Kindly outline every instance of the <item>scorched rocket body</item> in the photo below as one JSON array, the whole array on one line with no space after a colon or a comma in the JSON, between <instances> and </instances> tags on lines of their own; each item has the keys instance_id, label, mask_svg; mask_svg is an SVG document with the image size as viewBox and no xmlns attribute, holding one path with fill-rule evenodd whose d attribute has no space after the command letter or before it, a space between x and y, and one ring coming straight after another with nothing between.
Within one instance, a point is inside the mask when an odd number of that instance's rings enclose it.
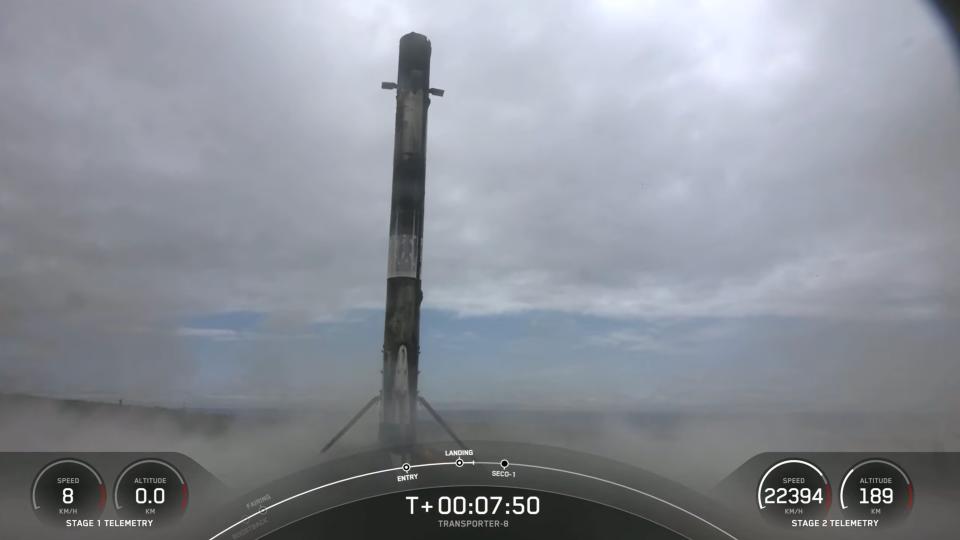
<instances>
[{"instance_id":1,"label":"scorched rocket body","mask_svg":"<svg viewBox=\"0 0 960 540\"><path fill-rule=\"evenodd\" d=\"M411 32L400 39L397 83L383 83L383 88L397 89L394 155L387 272L387 285L383 350L383 362L379 437L382 443L389 445L410 445L415 441L420 325L420 307L423 295L421 277L424 213L427 116L431 94L442 95L442 91L429 87L431 44L425 36Z\"/></svg>"},{"instance_id":2,"label":"scorched rocket body","mask_svg":"<svg viewBox=\"0 0 960 540\"><path fill-rule=\"evenodd\" d=\"M416 442L416 428L418 404L422 406L461 448L467 448L432 406L418 393L420 309L422 299L421 270L424 211L427 114L431 95L442 96L444 91L429 87L431 44L425 36L410 32L400 39L397 82L384 82L381 86L386 89L396 89L395 140L388 250L387 285L383 349L382 390L368 401L322 449L325 453L369 410L379 401L380 407L379 439L382 445L404 455Z\"/></svg>"}]
</instances>

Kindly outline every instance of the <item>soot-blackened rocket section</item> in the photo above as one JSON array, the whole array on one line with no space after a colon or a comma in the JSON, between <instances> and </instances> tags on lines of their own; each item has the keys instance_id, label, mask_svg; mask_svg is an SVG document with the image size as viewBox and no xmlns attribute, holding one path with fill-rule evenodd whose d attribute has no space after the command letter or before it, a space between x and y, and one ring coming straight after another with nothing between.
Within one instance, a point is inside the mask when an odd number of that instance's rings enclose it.
<instances>
[{"instance_id":1,"label":"soot-blackened rocket section","mask_svg":"<svg viewBox=\"0 0 960 540\"><path fill-rule=\"evenodd\" d=\"M397 83L382 83L383 88L396 89L396 110L394 155L388 253L387 284L383 349L383 362L379 437L382 443L390 445L406 445L415 442L420 332L420 307L423 295L421 277L424 214L427 117L431 94L442 95L442 91L429 87L431 43L424 35L409 33L400 38Z\"/></svg>"},{"instance_id":2,"label":"soot-blackened rocket section","mask_svg":"<svg viewBox=\"0 0 960 540\"><path fill-rule=\"evenodd\" d=\"M383 82L382 88L396 90L395 138L387 272L387 289L383 349L382 390L365 404L323 448L321 452L326 452L379 401L380 407L379 441L394 451L398 450L408 459L415 443L418 403L423 407L461 448L467 448L435 409L418 393L420 309L422 299L421 270L424 216L427 115L431 95L442 96L445 91L429 87L431 44L425 36L413 32L400 38L397 82Z\"/></svg>"}]
</instances>

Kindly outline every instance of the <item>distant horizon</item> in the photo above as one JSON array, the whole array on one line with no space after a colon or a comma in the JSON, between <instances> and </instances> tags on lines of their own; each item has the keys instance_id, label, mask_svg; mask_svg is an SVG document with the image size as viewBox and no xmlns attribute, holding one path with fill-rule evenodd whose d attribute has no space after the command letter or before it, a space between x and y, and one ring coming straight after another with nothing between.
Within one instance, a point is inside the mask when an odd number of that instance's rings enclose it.
<instances>
[{"instance_id":1,"label":"distant horizon","mask_svg":"<svg viewBox=\"0 0 960 540\"><path fill-rule=\"evenodd\" d=\"M856 417L886 415L893 417L951 417L955 412L950 410L899 410L853 409L835 410L797 407L778 403L773 407L759 407L743 405L720 407L664 406L625 405L615 408L577 404L565 406L534 406L520 403L438 402L434 403L436 409L457 413L483 412L522 413L575 413L609 415L674 415L694 417L763 416L798 416ZM54 395L0 392L0 399L36 399L57 402L75 402L88 405L162 409L173 411L181 410L217 413L245 412L327 413L337 415L351 413L365 400L359 398L355 401L294 399L286 401L259 399L244 400L235 398L218 402L215 397L206 401L180 401L144 400L92 394ZM424 414L422 420L428 422L432 421Z\"/></svg>"}]
</instances>

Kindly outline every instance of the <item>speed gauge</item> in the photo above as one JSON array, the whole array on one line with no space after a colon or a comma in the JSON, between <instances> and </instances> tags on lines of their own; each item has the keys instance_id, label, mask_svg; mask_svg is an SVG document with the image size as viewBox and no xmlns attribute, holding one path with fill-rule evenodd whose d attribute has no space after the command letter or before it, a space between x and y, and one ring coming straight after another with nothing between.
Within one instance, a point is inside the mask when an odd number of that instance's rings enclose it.
<instances>
[{"instance_id":1,"label":"speed gauge","mask_svg":"<svg viewBox=\"0 0 960 540\"><path fill-rule=\"evenodd\" d=\"M49 523L62 525L68 520L89 520L99 517L106 503L106 490L99 474L91 465L76 459L62 459L46 465L37 475L32 486L32 506L38 517Z\"/></svg>"},{"instance_id":2,"label":"speed gauge","mask_svg":"<svg viewBox=\"0 0 960 540\"><path fill-rule=\"evenodd\" d=\"M831 503L830 486L826 476L819 468L810 462L798 459L789 459L777 463L768 469L761 479L757 490L757 501L760 512L768 519L781 524L788 524L797 519L814 519L826 517Z\"/></svg>"}]
</instances>

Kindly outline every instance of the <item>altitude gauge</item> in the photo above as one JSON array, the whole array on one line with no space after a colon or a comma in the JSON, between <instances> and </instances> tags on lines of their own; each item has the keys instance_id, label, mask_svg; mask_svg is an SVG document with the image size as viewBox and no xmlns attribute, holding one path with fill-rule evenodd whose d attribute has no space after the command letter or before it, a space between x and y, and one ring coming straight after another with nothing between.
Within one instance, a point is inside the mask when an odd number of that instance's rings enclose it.
<instances>
[{"instance_id":1,"label":"altitude gauge","mask_svg":"<svg viewBox=\"0 0 960 540\"><path fill-rule=\"evenodd\" d=\"M48 523L64 525L69 520L86 520L95 519L101 515L106 503L106 489L98 472L91 466L81 461L73 459L62 459L49 464L39 471L33 483L31 494L32 507L39 518Z\"/></svg>"},{"instance_id":2,"label":"altitude gauge","mask_svg":"<svg viewBox=\"0 0 960 540\"><path fill-rule=\"evenodd\" d=\"M151 519L155 528L178 520L186 511L188 500L188 487L182 475L171 465L163 461L152 459L136 461L121 472L116 482L114 501L118 515L124 519Z\"/></svg>"},{"instance_id":3,"label":"altitude gauge","mask_svg":"<svg viewBox=\"0 0 960 540\"><path fill-rule=\"evenodd\" d=\"M840 486L840 505L845 517L856 519L879 520L879 526L887 526L897 523L906 517L912 509L914 496L912 483L903 469L892 462L881 459L869 459L854 465L845 476Z\"/></svg>"},{"instance_id":4,"label":"altitude gauge","mask_svg":"<svg viewBox=\"0 0 960 540\"><path fill-rule=\"evenodd\" d=\"M777 523L788 525L795 520L805 520L822 519L827 515L831 502L831 490L826 476L819 468L807 461L797 459L783 460L769 468L760 480L757 495L758 508L765 518Z\"/></svg>"}]
</instances>

